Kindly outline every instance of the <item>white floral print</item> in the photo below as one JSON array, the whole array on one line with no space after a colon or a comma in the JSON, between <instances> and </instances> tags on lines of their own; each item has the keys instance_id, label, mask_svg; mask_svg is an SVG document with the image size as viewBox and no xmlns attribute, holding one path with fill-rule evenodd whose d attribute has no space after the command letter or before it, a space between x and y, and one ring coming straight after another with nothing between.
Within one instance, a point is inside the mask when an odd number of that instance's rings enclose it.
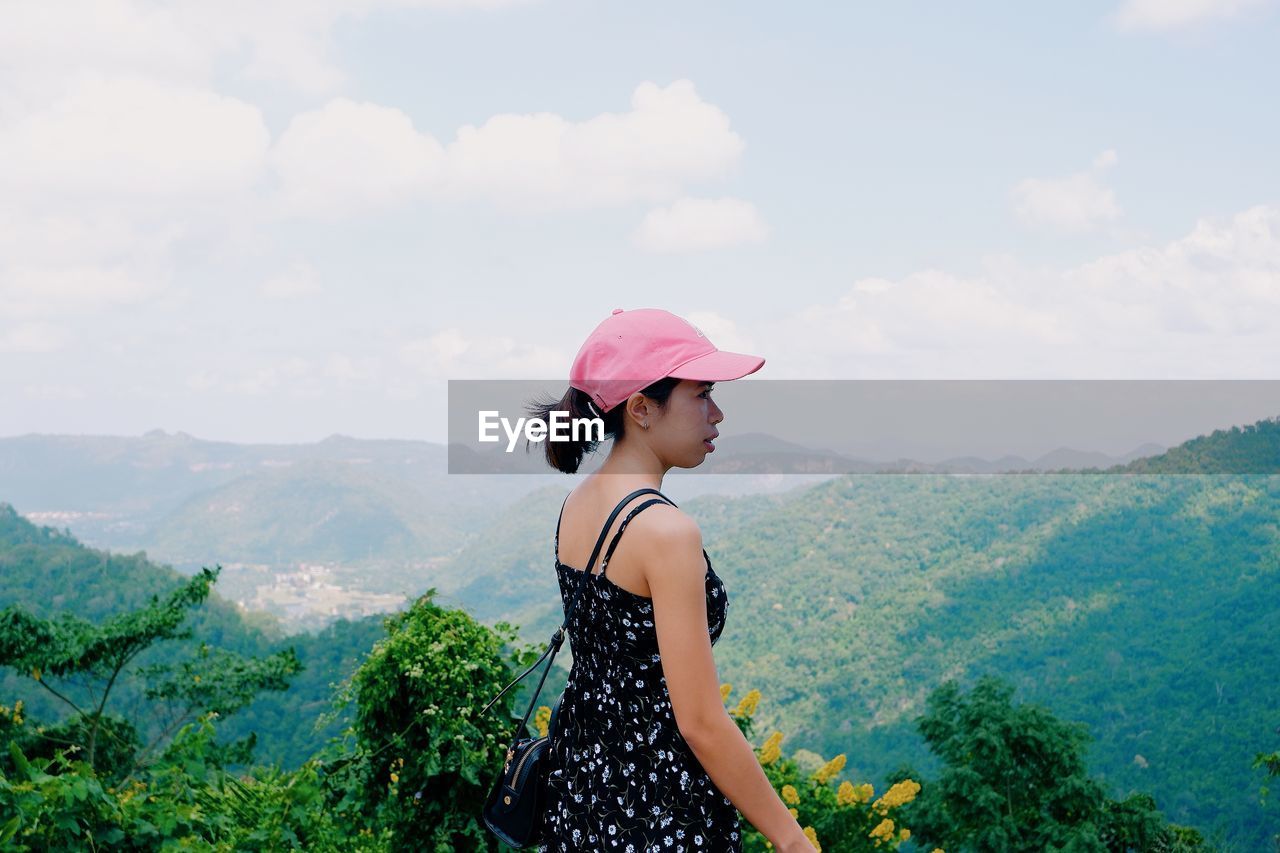
<instances>
[{"instance_id":1,"label":"white floral print","mask_svg":"<svg viewBox=\"0 0 1280 853\"><path fill-rule=\"evenodd\" d=\"M590 575L567 630L573 661L552 737L546 792L544 834L537 853L595 850L640 852L694 850L740 853L742 849L738 811L713 783L676 727L658 652L651 600L617 586L605 574L610 556L629 520L654 501L642 503L625 516L606 553L600 572ZM713 645L723 632L729 599L704 550L709 636ZM555 564L565 611L583 577L581 570L559 562L557 523Z\"/></svg>"}]
</instances>

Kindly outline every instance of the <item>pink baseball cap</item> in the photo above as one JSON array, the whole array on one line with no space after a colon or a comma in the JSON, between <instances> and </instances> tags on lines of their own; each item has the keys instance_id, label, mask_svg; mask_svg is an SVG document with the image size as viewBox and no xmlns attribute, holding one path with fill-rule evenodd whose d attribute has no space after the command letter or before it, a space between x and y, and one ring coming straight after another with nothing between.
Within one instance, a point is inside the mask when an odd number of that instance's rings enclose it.
<instances>
[{"instance_id":1,"label":"pink baseball cap","mask_svg":"<svg viewBox=\"0 0 1280 853\"><path fill-rule=\"evenodd\" d=\"M570 386L589 394L602 412L607 412L636 392L661 379L668 377L706 381L730 381L753 373L763 366L765 359L757 356L719 350L706 337L702 331L685 319L662 309L645 308L626 311L618 307L590 335L580 349L570 369Z\"/></svg>"}]
</instances>

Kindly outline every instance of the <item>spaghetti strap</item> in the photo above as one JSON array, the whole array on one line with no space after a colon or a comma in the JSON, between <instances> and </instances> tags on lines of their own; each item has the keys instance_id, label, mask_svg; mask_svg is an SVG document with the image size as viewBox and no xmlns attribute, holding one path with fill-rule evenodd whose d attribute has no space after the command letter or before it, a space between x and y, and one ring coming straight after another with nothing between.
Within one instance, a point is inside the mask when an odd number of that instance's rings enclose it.
<instances>
[{"instance_id":1,"label":"spaghetti strap","mask_svg":"<svg viewBox=\"0 0 1280 853\"><path fill-rule=\"evenodd\" d=\"M636 497L643 494L656 494L664 501L674 507L678 506L657 489L644 488L635 491L623 498L615 508L600 533L594 550L585 571L590 574L593 570L595 560L613 522L617 515L627 503ZM565 496L557 521L553 549L553 556L556 563L560 564L558 548L559 536L563 514L569 495ZM608 553L611 554L613 549L611 545ZM634 513L627 515L628 520ZM618 535L622 534L619 528ZM625 527L625 520L622 526Z\"/></svg>"},{"instance_id":2,"label":"spaghetti strap","mask_svg":"<svg viewBox=\"0 0 1280 853\"><path fill-rule=\"evenodd\" d=\"M620 539L631 519L649 506L667 503L667 501L654 498L646 501L630 511L622 522L612 540L601 564L600 575L604 576L607 570L607 566Z\"/></svg>"}]
</instances>

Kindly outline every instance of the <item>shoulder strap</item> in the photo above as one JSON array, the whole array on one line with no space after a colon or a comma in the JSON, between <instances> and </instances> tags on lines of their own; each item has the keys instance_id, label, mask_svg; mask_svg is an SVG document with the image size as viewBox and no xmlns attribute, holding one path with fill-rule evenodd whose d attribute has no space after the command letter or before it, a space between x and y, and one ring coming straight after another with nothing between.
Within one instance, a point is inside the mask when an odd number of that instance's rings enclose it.
<instances>
[{"instance_id":1,"label":"shoulder strap","mask_svg":"<svg viewBox=\"0 0 1280 853\"><path fill-rule=\"evenodd\" d=\"M622 499L612 512L601 531L589 562L583 573L589 573L593 570L595 560L614 520L623 507L638 495L651 493L660 496L661 501L654 500L643 504L641 508L655 502L666 502L673 506L678 506L658 490L650 488L643 488L633 492ZM559 563L558 548L558 542L564 508L567 504L568 494L564 501L557 521L553 549L554 560ZM629 520L639 510L635 510L627 516L618 532L618 536ZM605 559L605 564L614 549L612 544ZM602 563L602 575L604 569Z\"/></svg>"},{"instance_id":2,"label":"shoulder strap","mask_svg":"<svg viewBox=\"0 0 1280 853\"><path fill-rule=\"evenodd\" d=\"M645 501L629 512L620 525L607 550L601 565L601 576L605 575L608 563L622 535L630 521L633 517L648 507L657 504L671 503L668 500L655 498Z\"/></svg>"},{"instance_id":3,"label":"shoulder strap","mask_svg":"<svg viewBox=\"0 0 1280 853\"><path fill-rule=\"evenodd\" d=\"M532 701L517 730L517 738L524 731L538 695L550 669L552 662L564 639L564 631L568 624L586 583L609 530L617 516L627 504L637 496L650 493L659 495L674 507L675 505L658 490L650 488L643 488L633 492L622 499L612 511L599 536L589 562L582 574L572 602L567 609L564 622L555 632L547 649L534 664L500 691L482 710L482 715L509 689L535 669L546 659L547 663L537 687L534 692ZM558 544L559 522L558 520L556 535L556 558L558 562ZM561 517L562 517L564 504L562 504Z\"/></svg>"}]
</instances>

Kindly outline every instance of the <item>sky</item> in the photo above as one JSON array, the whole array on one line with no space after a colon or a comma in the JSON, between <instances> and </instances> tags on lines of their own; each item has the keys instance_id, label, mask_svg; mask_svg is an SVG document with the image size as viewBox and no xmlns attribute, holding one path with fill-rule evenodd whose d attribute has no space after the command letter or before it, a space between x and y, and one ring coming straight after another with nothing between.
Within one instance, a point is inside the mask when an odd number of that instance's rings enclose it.
<instances>
[{"instance_id":1,"label":"sky","mask_svg":"<svg viewBox=\"0 0 1280 853\"><path fill-rule=\"evenodd\" d=\"M314 442L330 435L445 440L448 379L566 379L578 346L614 308L661 307L688 318L722 349L764 355L761 379L1274 379L1280 354L1280 115L1273 105L1280 76L1280 0L1112 0L1072 3L630 3L577 0L64 0L58 3L0 0L0 437L31 433L137 435L155 429L235 442Z\"/></svg>"}]
</instances>

